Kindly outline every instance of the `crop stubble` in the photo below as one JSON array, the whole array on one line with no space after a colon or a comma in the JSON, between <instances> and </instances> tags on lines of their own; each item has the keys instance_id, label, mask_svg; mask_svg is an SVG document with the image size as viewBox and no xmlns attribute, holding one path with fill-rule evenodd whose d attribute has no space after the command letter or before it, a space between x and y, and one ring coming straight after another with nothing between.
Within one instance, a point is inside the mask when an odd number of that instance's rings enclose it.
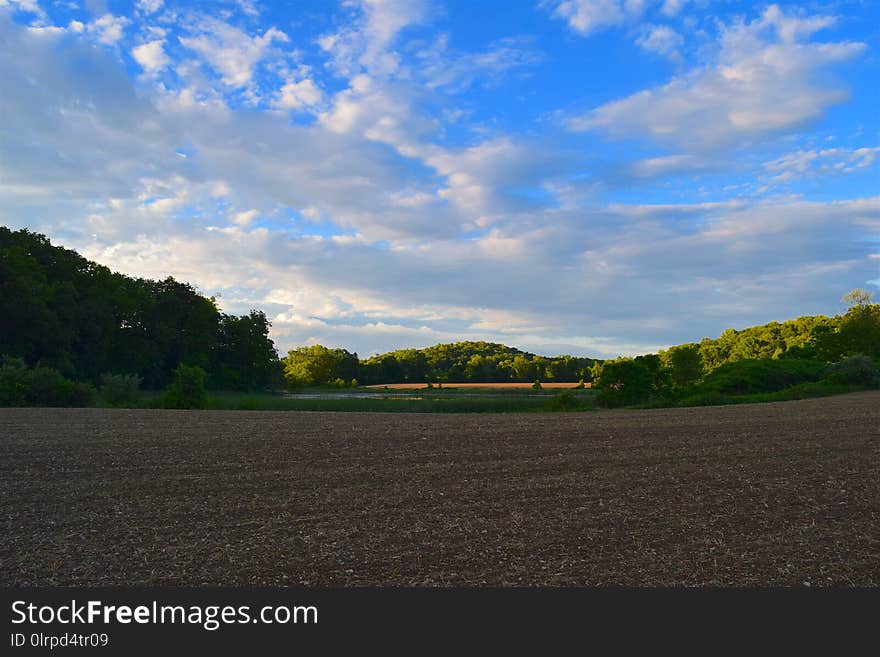
<instances>
[{"instance_id":1,"label":"crop stubble","mask_svg":"<svg viewBox=\"0 0 880 657\"><path fill-rule=\"evenodd\" d=\"M564 414L444 415L411 414L65 409L0 409L0 524L0 581L5 585L600 585L873 585L880 583L880 393L861 393L833 398L744 406Z\"/></svg>"}]
</instances>

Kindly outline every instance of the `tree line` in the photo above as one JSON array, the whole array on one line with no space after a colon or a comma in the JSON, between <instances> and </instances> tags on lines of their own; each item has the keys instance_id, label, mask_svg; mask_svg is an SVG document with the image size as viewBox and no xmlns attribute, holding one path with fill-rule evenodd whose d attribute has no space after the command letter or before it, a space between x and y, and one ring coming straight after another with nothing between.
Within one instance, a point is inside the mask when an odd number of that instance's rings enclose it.
<instances>
[{"instance_id":1,"label":"tree line","mask_svg":"<svg viewBox=\"0 0 880 657\"><path fill-rule=\"evenodd\" d=\"M858 288L843 297L850 307L845 314L834 316L806 316L784 322L774 322L741 330L727 329L718 338L674 346L658 353L629 358L620 358L599 363L592 370L594 385L600 389L599 400L609 406L635 405L653 402L664 405L677 400L703 398L718 401L724 396L774 392L793 386L823 382L830 392L830 384L875 387L880 383L880 304L872 303L872 294Z\"/></svg>"},{"instance_id":2,"label":"tree line","mask_svg":"<svg viewBox=\"0 0 880 657\"><path fill-rule=\"evenodd\" d=\"M291 350L283 360L285 377L290 386L341 385L360 384L478 382L590 381L592 367L597 361L591 358L568 356L545 357L496 343L477 341L464 341L437 345L421 349L402 349L360 360L356 354L343 349L333 349L320 345L306 346Z\"/></svg>"},{"instance_id":3,"label":"tree line","mask_svg":"<svg viewBox=\"0 0 880 657\"><path fill-rule=\"evenodd\" d=\"M0 227L0 396L0 403L72 403L88 396L75 382L102 386L108 396L123 399L139 386L156 390L168 386L170 398L191 395L185 391L205 385L217 390L260 390L306 386L343 386L396 383L592 381L608 405L636 404L673 397L744 371L756 379L795 381L830 371L823 368L857 357L847 365L856 379L873 380L869 370L880 361L880 308L866 291L857 290L844 297L851 307L845 314L833 317L810 316L738 330L728 329L717 338L675 346L658 353L606 361L569 355L545 357L493 342L469 341L393 351L363 359L345 349L314 345L295 348L281 360L269 335L270 322L260 309L238 316L220 312L215 301L172 277L156 280L124 276L64 248L52 245L44 235ZM23 388L40 392L29 398Z\"/></svg>"},{"instance_id":4,"label":"tree line","mask_svg":"<svg viewBox=\"0 0 880 657\"><path fill-rule=\"evenodd\" d=\"M162 280L135 278L115 273L69 249L52 245L45 236L25 230L14 231L0 226L0 354L32 368L52 369L67 379L98 384L103 375L135 375L145 387L157 389L170 384L179 365L203 369L209 385L219 389L258 390L281 383L281 366L275 346L269 337L270 322L259 309L241 317L220 312L214 299L199 294L192 286L169 277Z\"/></svg>"}]
</instances>

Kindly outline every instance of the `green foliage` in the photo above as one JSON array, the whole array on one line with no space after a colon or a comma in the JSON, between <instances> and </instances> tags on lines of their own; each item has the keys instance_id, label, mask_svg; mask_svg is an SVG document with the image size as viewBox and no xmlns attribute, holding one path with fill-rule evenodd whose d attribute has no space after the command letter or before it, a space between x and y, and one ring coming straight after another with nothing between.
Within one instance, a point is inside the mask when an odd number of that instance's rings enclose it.
<instances>
[{"instance_id":1,"label":"green foliage","mask_svg":"<svg viewBox=\"0 0 880 657\"><path fill-rule=\"evenodd\" d=\"M828 382L876 388L880 386L880 370L871 358L863 354L856 354L830 366L827 378Z\"/></svg>"},{"instance_id":2,"label":"green foliage","mask_svg":"<svg viewBox=\"0 0 880 657\"><path fill-rule=\"evenodd\" d=\"M694 344L685 344L673 347L660 354L664 366L668 368L670 381L673 386L682 387L692 384L699 380L703 372L703 366L700 345Z\"/></svg>"},{"instance_id":3,"label":"green foliage","mask_svg":"<svg viewBox=\"0 0 880 657\"><path fill-rule=\"evenodd\" d=\"M282 368L273 341L268 337L271 324L261 310L251 310L250 314L239 317L221 314L217 342L212 353L212 367L211 382L214 387L230 390L265 390L283 383Z\"/></svg>"},{"instance_id":4,"label":"green foliage","mask_svg":"<svg viewBox=\"0 0 880 657\"><path fill-rule=\"evenodd\" d=\"M73 381L65 377L56 369L40 365L34 368L28 368L22 358L4 357L0 372L0 406L42 406L75 407L87 406L94 402L94 389L88 384Z\"/></svg>"},{"instance_id":5,"label":"green foliage","mask_svg":"<svg viewBox=\"0 0 880 657\"><path fill-rule=\"evenodd\" d=\"M397 382L416 383L428 380L440 382L529 382L538 379L545 381L572 381L580 379L590 380L590 367L595 363L595 359L564 356L549 358L525 352L498 343L466 342L441 344L419 350L411 349L400 350L372 357L359 363L359 377L368 384L376 384Z\"/></svg>"},{"instance_id":6,"label":"green foliage","mask_svg":"<svg viewBox=\"0 0 880 657\"><path fill-rule=\"evenodd\" d=\"M829 362L836 362L849 355L862 354L874 359L880 358L880 304L870 304L871 294L861 290L855 290L843 298L852 304L847 313L825 328L814 332L812 341L817 354L820 358Z\"/></svg>"},{"instance_id":7,"label":"green foliage","mask_svg":"<svg viewBox=\"0 0 880 657\"><path fill-rule=\"evenodd\" d=\"M23 359L6 356L0 365L0 406L26 406L29 387L27 378L28 370Z\"/></svg>"},{"instance_id":8,"label":"green foliage","mask_svg":"<svg viewBox=\"0 0 880 657\"><path fill-rule=\"evenodd\" d=\"M314 345L291 350L283 360L284 376L290 387L333 385L337 379L350 380L356 376L358 367L358 361L357 354L351 353L343 349L330 349L321 345Z\"/></svg>"},{"instance_id":9,"label":"green foliage","mask_svg":"<svg viewBox=\"0 0 880 657\"><path fill-rule=\"evenodd\" d=\"M735 399L729 395L723 394L717 391L708 391L689 395L681 400L677 405L684 406L713 406L730 404L735 402Z\"/></svg>"},{"instance_id":10,"label":"green foliage","mask_svg":"<svg viewBox=\"0 0 880 657\"><path fill-rule=\"evenodd\" d=\"M174 371L174 377L172 382L165 391L163 398L163 406L170 408L190 409L206 407L207 397L205 387L207 375L204 369L198 366L180 364Z\"/></svg>"},{"instance_id":11,"label":"green foliage","mask_svg":"<svg viewBox=\"0 0 880 657\"><path fill-rule=\"evenodd\" d=\"M106 373L101 376L100 394L104 402L112 406L130 407L137 405L140 397L139 390L142 380L137 374L116 374Z\"/></svg>"},{"instance_id":12,"label":"green foliage","mask_svg":"<svg viewBox=\"0 0 880 657\"><path fill-rule=\"evenodd\" d=\"M655 396L664 393L668 388L670 384L670 377L669 370L665 368L659 355L655 354L649 354L635 357L633 361L644 368L649 373L650 379L650 391L649 396Z\"/></svg>"},{"instance_id":13,"label":"green foliage","mask_svg":"<svg viewBox=\"0 0 880 657\"><path fill-rule=\"evenodd\" d=\"M542 386L540 380L535 380L531 387L535 390L541 390Z\"/></svg>"},{"instance_id":14,"label":"green foliage","mask_svg":"<svg viewBox=\"0 0 880 657\"><path fill-rule=\"evenodd\" d=\"M0 226L0 349L0 353L22 358L26 364L51 367L67 378L96 382L102 372L131 372L141 377L145 386L158 388L168 384L179 361L207 368L216 384L240 387L262 387L280 369L274 347L268 337L268 321L257 310L240 319L220 314L213 300L200 295L193 287L170 278L160 281L132 278L114 273L68 249L53 246L46 237L26 230L13 231Z\"/></svg>"},{"instance_id":15,"label":"green foliage","mask_svg":"<svg viewBox=\"0 0 880 657\"><path fill-rule=\"evenodd\" d=\"M601 367L596 370L597 378L595 382L600 390L596 400L600 405L608 407L619 407L644 403L650 401L654 388L656 376L651 367L652 361L625 359L604 362Z\"/></svg>"},{"instance_id":16,"label":"green foliage","mask_svg":"<svg viewBox=\"0 0 880 657\"><path fill-rule=\"evenodd\" d=\"M801 383L821 380L826 375L827 367L823 362L802 360L789 360L755 359L726 363L705 377L702 383L697 387L696 392L703 393L719 393L725 395L740 395L771 392Z\"/></svg>"},{"instance_id":17,"label":"green foliage","mask_svg":"<svg viewBox=\"0 0 880 657\"><path fill-rule=\"evenodd\" d=\"M29 404L40 406L79 407L90 405L94 400L94 388L88 384L69 380L54 368L39 366L29 371L27 381L29 386L28 399Z\"/></svg>"},{"instance_id":18,"label":"green foliage","mask_svg":"<svg viewBox=\"0 0 880 657\"><path fill-rule=\"evenodd\" d=\"M699 344L699 351L703 373L708 373L729 362L748 359L770 359L787 358L790 354L799 358L814 358L813 333L821 327L831 326L834 320L823 316L805 316L781 323L774 322L741 330L727 329L716 339L704 338Z\"/></svg>"},{"instance_id":19,"label":"green foliage","mask_svg":"<svg viewBox=\"0 0 880 657\"><path fill-rule=\"evenodd\" d=\"M544 405L544 410L555 412L564 412L582 410L590 407L587 399L582 395L578 395L570 391L563 391L547 399Z\"/></svg>"}]
</instances>

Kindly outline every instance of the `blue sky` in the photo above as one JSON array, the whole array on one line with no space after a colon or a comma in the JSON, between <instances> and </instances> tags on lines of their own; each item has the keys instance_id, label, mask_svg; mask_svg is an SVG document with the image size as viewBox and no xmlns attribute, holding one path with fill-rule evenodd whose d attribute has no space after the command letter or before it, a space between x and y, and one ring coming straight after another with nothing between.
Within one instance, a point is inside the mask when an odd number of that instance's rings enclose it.
<instances>
[{"instance_id":1,"label":"blue sky","mask_svg":"<svg viewBox=\"0 0 880 657\"><path fill-rule=\"evenodd\" d=\"M540 352L608 356L641 353L756 323L841 310L840 297L852 288L880 286L880 3L864 1L763 4L699 0L540 0L533 2L354 0L340 2L0 0L0 222L46 233L52 240L131 276L175 276L218 298L226 312L266 309L280 350L315 342L368 353L466 339L489 339Z\"/></svg>"}]
</instances>

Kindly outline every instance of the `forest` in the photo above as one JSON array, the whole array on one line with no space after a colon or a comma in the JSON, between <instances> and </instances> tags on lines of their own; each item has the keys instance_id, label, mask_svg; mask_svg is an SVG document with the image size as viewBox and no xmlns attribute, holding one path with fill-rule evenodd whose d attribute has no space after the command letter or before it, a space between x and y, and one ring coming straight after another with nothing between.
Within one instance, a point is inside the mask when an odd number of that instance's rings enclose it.
<instances>
[{"instance_id":1,"label":"forest","mask_svg":"<svg viewBox=\"0 0 880 657\"><path fill-rule=\"evenodd\" d=\"M313 345L294 348L281 359L270 336L270 321L259 308L239 316L220 312L215 299L204 296L191 285L169 277L159 281L125 276L87 259L72 250L52 245L43 234L0 228L0 405L85 405L98 389L124 405L139 389L166 390L166 406L198 405L204 390L263 391L327 386L338 387L393 383L498 382L592 382L605 406L723 401L725 395L763 393L823 381L845 385L880 385L880 308L866 291L856 290L845 297L850 309L840 316L809 316L737 330L727 329L717 338L674 346L655 354L606 361L565 355L545 357L493 342L469 341L394 351L362 359L345 349Z\"/></svg>"},{"instance_id":2,"label":"forest","mask_svg":"<svg viewBox=\"0 0 880 657\"><path fill-rule=\"evenodd\" d=\"M598 361L591 358L568 356L545 357L496 343L477 341L465 341L456 343L440 344L422 349L402 349L360 360L356 354L343 349L329 349L320 345L301 347L290 351L283 362L285 378L292 387L328 384L339 386L350 385L352 379L363 385L391 383L504 382L568 382L589 381L591 369Z\"/></svg>"},{"instance_id":3,"label":"forest","mask_svg":"<svg viewBox=\"0 0 880 657\"><path fill-rule=\"evenodd\" d=\"M26 230L13 231L0 226L0 354L9 359L19 359L28 366L51 370L68 379L96 385L104 374L133 375L147 388L161 388L171 383L176 368L181 364L202 369L210 386L222 389L258 389L280 384L280 365L275 345L268 336L270 324L263 311L255 310L240 317L219 312L215 300L199 294L192 286L169 277L160 281L125 276L87 259L71 250L52 245L46 237Z\"/></svg>"}]
</instances>

